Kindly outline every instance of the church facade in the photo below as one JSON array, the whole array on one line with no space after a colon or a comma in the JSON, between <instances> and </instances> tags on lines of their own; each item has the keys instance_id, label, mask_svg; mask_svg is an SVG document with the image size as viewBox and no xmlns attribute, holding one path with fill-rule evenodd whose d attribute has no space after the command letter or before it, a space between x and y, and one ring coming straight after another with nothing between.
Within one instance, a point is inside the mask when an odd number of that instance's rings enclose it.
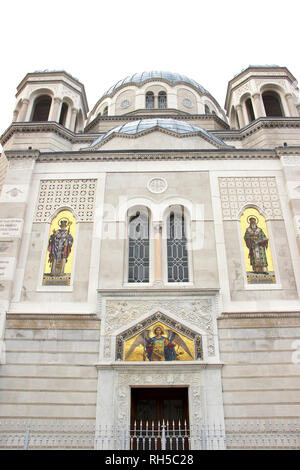
<instances>
[{"instance_id":1,"label":"church facade","mask_svg":"<svg viewBox=\"0 0 300 470\"><path fill-rule=\"evenodd\" d=\"M1 136L0 257L0 420L60 421L130 430L139 422L182 422L190 429L217 424L229 432L231 424L275 420L283 425L299 418L300 406L300 103L295 78L285 66L250 66L229 81L224 110L206 88L186 76L168 72L144 72L127 77L108 89L89 112L84 85L65 71L28 73L18 86L12 122Z\"/></svg>"}]
</instances>

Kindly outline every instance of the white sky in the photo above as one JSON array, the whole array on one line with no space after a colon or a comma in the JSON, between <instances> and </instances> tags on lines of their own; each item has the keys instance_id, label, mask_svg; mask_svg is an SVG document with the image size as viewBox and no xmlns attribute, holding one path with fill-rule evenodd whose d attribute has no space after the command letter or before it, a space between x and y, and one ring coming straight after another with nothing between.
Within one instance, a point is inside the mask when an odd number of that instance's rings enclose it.
<instances>
[{"instance_id":1,"label":"white sky","mask_svg":"<svg viewBox=\"0 0 300 470\"><path fill-rule=\"evenodd\" d=\"M223 108L228 80L250 64L276 64L288 67L295 77L300 81L299 34L300 4L295 0L278 1L274 0L251 0L247 2L239 0L216 1L186 0L143 0L84 0L57 0L43 1L39 0L11 1L4 0L1 5L0 41L1 46L0 101L0 136L10 124L15 103L16 87L27 73L39 70L65 70L84 83L90 110L105 91L119 80L136 72L160 70L182 73L206 87Z\"/></svg>"}]
</instances>

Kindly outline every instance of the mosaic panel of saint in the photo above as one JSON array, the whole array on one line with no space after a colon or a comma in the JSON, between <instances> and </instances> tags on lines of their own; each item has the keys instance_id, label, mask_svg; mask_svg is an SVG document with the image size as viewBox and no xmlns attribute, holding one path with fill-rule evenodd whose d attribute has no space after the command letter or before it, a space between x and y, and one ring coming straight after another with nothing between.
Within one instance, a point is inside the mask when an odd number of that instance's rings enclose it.
<instances>
[{"instance_id":1,"label":"mosaic panel of saint","mask_svg":"<svg viewBox=\"0 0 300 470\"><path fill-rule=\"evenodd\" d=\"M243 240L243 245L247 279L248 284L265 284L276 283L272 256L270 247L268 231L266 221L263 215L255 208L247 208L242 215L240 221Z\"/></svg>"},{"instance_id":2,"label":"mosaic panel of saint","mask_svg":"<svg viewBox=\"0 0 300 470\"><path fill-rule=\"evenodd\" d=\"M160 323L154 325L151 329L146 329L126 342L125 347L125 361L185 361L194 360L194 345L193 341L184 335L178 333L166 326Z\"/></svg>"},{"instance_id":3,"label":"mosaic panel of saint","mask_svg":"<svg viewBox=\"0 0 300 470\"><path fill-rule=\"evenodd\" d=\"M46 259L45 263L43 281L43 285L70 285L71 274L72 270L73 249L76 227L76 220L71 211L64 210L58 213L51 222L50 231L48 242Z\"/></svg>"}]
</instances>

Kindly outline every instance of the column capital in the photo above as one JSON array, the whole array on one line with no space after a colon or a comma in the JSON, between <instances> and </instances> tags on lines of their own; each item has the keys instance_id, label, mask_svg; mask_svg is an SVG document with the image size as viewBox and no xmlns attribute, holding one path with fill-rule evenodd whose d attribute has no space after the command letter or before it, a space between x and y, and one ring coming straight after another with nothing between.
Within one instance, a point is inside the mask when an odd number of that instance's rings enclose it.
<instances>
[{"instance_id":1,"label":"column capital","mask_svg":"<svg viewBox=\"0 0 300 470\"><path fill-rule=\"evenodd\" d=\"M155 221L157 222L153 222L153 228L155 233L161 233L162 231L162 222L161 222Z\"/></svg>"}]
</instances>

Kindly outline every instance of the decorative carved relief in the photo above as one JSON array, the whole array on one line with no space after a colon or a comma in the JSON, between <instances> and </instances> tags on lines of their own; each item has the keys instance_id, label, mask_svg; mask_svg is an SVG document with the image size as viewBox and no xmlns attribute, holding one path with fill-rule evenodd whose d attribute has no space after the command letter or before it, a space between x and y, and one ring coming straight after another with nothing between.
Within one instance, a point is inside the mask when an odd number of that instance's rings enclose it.
<instances>
[{"instance_id":1,"label":"decorative carved relief","mask_svg":"<svg viewBox=\"0 0 300 470\"><path fill-rule=\"evenodd\" d=\"M280 203L275 177L246 177L242 178L236 177L224 177L219 179L220 196L221 200L222 210L224 220L235 220L239 218L239 214L241 210L245 205L249 204L258 206L263 210L267 217L271 217L278 220L282 219L282 215Z\"/></svg>"},{"instance_id":2,"label":"decorative carved relief","mask_svg":"<svg viewBox=\"0 0 300 470\"><path fill-rule=\"evenodd\" d=\"M158 177L160 178L157 177L150 179L147 185L148 189L151 193L158 194L165 192L168 186L167 182L164 178Z\"/></svg>"},{"instance_id":3,"label":"decorative carved relief","mask_svg":"<svg viewBox=\"0 0 300 470\"><path fill-rule=\"evenodd\" d=\"M119 373L118 392L117 390L118 400L118 405L116 411L115 419L118 426L125 427L130 420L129 412L130 414L130 386L142 386L149 385L155 386L176 385L190 385L192 389L192 401L191 414L190 418L192 423L200 422L201 416L201 410L203 407L203 402L201 392L202 381L199 373L193 373L189 372L185 373L172 373L158 372L141 371L137 374L129 374L127 370L123 373Z\"/></svg>"},{"instance_id":4,"label":"decorative carved relief","mask_svg":"<svg viewBox=\"0 0 300 470\"><path fill-rule=\"evenodd\" d=\"M88 222L93 221L96 189L96 179L76 179L72 180L41 180L34 222L47 222L50 216L60 207L67 206L73 209L78 217L78 221Z\"/></svg>"},{"instance_id":5,"label":"decorative carved relief","mask_svg":"<svg viewBox=\"0 0 300 470\"><path fill-rule=\"evenodd\" d=\"M116 300L108 300L106 304L106 315L104 329L104 334L108 335L121 328L125 327L129 324L155 310L159 311L164 310L170 312L183 322L186 321L192 325L205 331L207 335L208 347L208 354L211 356L215 354L215 349L214 334L212 312L212 300L207 298L189 301L185 300L181 301L177 299L175 300L160 300L156 301L146 300L134 300L130 301Z\"/></svg>"}]
</instances>

